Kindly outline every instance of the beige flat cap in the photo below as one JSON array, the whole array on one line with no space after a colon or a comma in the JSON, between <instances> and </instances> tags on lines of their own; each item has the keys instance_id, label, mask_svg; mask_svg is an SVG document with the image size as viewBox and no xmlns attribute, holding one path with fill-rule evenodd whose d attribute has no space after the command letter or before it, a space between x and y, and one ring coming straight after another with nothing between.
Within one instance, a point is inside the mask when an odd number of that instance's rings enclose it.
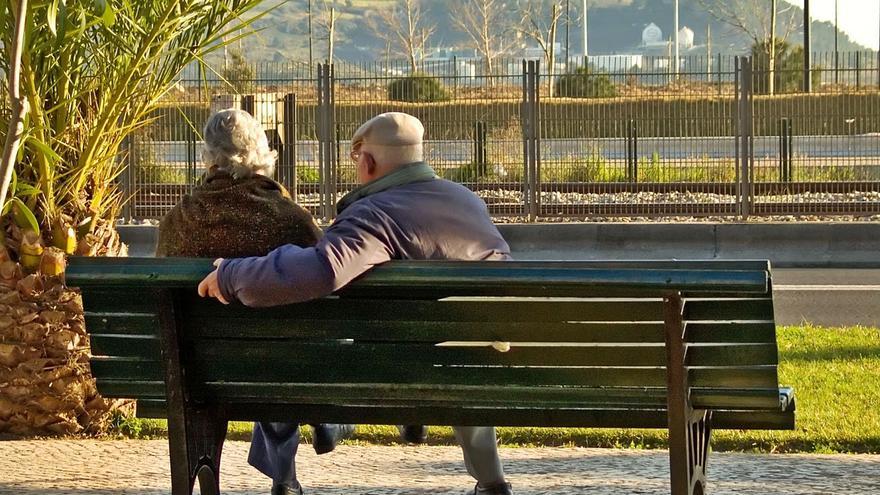
<instances>
[{"instance_id":1,"label":"beige flat cap","mask_svg":"<svg viewBox=\"0 0 880 495\"><path fill-rule=\"evenodd\" d=\"M422 144L424 132L424 128L419 119L409 114L398 112L388 112L376 116L361 125L352 136L352 148L362 143L383 146L409 146Z\"/></svg>"}]
</instances>

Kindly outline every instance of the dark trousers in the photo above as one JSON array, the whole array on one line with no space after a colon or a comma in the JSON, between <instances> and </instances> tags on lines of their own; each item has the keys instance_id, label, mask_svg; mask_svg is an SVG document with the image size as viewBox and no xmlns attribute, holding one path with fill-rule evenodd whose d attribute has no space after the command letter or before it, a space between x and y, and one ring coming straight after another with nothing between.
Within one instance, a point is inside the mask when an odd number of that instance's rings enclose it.
<instances>
[{"instance_id":1,"label":"dark trousers","mask_svg":"<svg viewBox=\"0 0 880 495\"><path fill-rule=\"evenodd\" d=\"M300 438L298 424L284 423L255 423L248 463L273 480L273 484L286 484L293 487L297 485L295 458ZM483 486L489 486L504 482L504 475L497 448L496 436L494 427L454 427L455 437L462 449L467 472Z\"/></svg>"}]
</instances>

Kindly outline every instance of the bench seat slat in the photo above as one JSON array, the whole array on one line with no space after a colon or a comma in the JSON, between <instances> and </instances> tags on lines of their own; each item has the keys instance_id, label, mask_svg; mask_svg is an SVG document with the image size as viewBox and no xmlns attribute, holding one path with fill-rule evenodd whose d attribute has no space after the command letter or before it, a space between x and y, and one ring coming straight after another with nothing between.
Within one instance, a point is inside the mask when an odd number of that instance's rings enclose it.
<instances>
[{"instance_id":1,"label":"bench seat slat","mask_svg":"<svg viewBox=\"0 0 880 495\"><path fill-rule=\"evenodd\" d=\"M279 363L289 361L325 368L329 359L339 366L357 367L359 363L420 368L423 363L435 365L508 366L566 366L663 367L666 363L665 347L658 345L623 344L619 345L578 345L564 346L553 343L511 344L510 352L499 352L487 345L437 345L401 342L397 343L375 343L331 341L324 343L277 341L270 342L237 340L231 345L228 341L209 339L198 339L191 342L206 363L214 362L218 366L229 366L233 363L252 367L268 362ZM776 344L703 344L690 346L687 353L687 363L691 366L754 366L776 364Z\"/></svg>"},{"instance_id":2,"label":"bench seat slat","mask_svg":"<svg viewBox=\"0 0 880 495\"><path fill-rule=\"evenodd\" d=\"M161 355L161 344L160 340L157 336L147 335L119 335L95 334L90 336L92 355L97 356L138 357L145 359L159 359Z\"/></svg>"},{"instance_id":3,"label":"bench seat slat","mask_svg":"<svg viewBox=\"0 0 880 495\"><path fill-rule=\"evenodd\" d=\"M432 424L443 425L479 426L491 423L500 426L547 426L570 427L668 428L665 410L654 409L634 410L580 408L576 409L560 409L549 411L525 408L514 410L506 410L469 408L465 416L459 409L438 407L424 408L402 407L351 407L345 408L330 406L296 405L297 419L305 423L330 422L372 424L418 423L428 416L433 418ZM794 411L741 411L719 410L713 412L713 429L760 430L791 430L794 426ZM230 420L250 421L256 416L275 421L290 421L291 407L286 405L260 404L236 404L223 406L223 410ZM167 418L164 400L138 400L137 415L144 418Z\"/></svg>"},{"instance_id":4,"label":"bench seat slat","mask_svg":"<svg viewBox=\"0 0 880 495\"><path fill-rule=\"evenodd\" d=\"M302 403L348 405L371 404L408 404L413 405L431 403L441 406L446 402L483 407L500 406L504 405L554 408L565 407L627 407L646 406L666 408L666 390L661 387L604 388L596 387L522 387L506 386L406 385L397 383L329 384L292 383L206 382L203 389L193 392L195 399L211 397L223 403L228 402ZM695 407L709 409L738 407L757 410L780 410L778 389L694 389L691 397Z\"/></svg>"},{"instance_id":5,"label":"bench seat slat","mask_svg":"<svg viewBox=\"0 0 880 495\"><path fill-rule=\"evenodd\" d=\"M192 320L186 334L198 337L230 339L278 338L318 340L323 339L352 339L368 342L397 341L426 342L459 341L507 341L520 342L538 337L545 342L619 343L665 343L664 329L662 323L592 323L570 322L479 322L417 321L347 320L276 319L214 318L206 317Z\"/></svg>"},{"instance_id":6,"label":"bench seat slat","mask_svg":"<svg viewBox=\"0 0 880 495\"><path fill-rule=\"evenodd\" d=\"M112 334L117 335L121 334L132 335L159 335L158 324L158 316L153 314L135 313L101 312L91 312L87 311L85 314L85 322L87 330L91 335L100 334Z\"/></svg>"},{"instance_id":7,"label":"bench seat slat","mask_svg":"<svg viewBox=\"0 0 880 495\"><path fill-rule=\"evenodd\" d=\"M156 315L159 307L159 299L157 294L142 287L115 287L111 289L95 287L86 289L82 291L83 304L86 311L95 312L127 313L136 314Z\"/></svg>"},{"instance_id":8,"label":"bench seat slat","mask_svg":"<svg viewBox=\"0 0 880 495\"><path fill-rule=\"evenodd\" d=\"M371 366L408 367L420 368L423 364L434 365L578 366L647 366L660 367L665 365L666 356L664 347L660 345L617 345L605 347L589 346L567 346L549 345L519 347L514 344L508 352L498 352L488 345L474 346L437 345L400 342L396 343L328 342L324 343L277 341L252 341L236 340L232 345L227 341L208 339L196 339L189 344L199 350L199 355L207 362L213 362L218 367L245 365L250 367L263 366L265 362L280 363L286 361L317 367L324 370L331 362L338 366L358 367L360 363L368 363L361 372L370 373ZM257 372L260 368L249 368Z\"/></svg>"},{"instance_id":9,"label":"bench seat slat","mask_svg":"<svg viewBox=\"0 0 880 495\"><path fill-rule=\"evenodd\" d=\"M220 314L227 318L274 319L344 320L355 321L420 321L503 322L507 321L524 322L607 321L662 321L662 303L661 299L635 300L628 299L606 300L558 300L513 298L507 299L452 299L443 301L386 299L352 299L328 298L292 305L268 308L249 308L239 305L224 306L218 302L199 299L196 294L183 294L184 319L215 317Z\"/></svg>"},{"instance_id":10,"label":"bench seat slat","mask_svg":"<svg viewBox=\"0 0 880 495\"><path fill-rule=\"evenodd\" d=\"M743 298L741 299L691 299L685 301L684 314L684 319L690 321L696 320L711 321L772 321L774 316L772 298Z\"/></svg>"},{"instance_id":11,"label":"bench seat slat","mask_svg":"<svg viewBox=\"0 0 880 495\"><path fill-rule=\"evenodd\" d=\"M724 321L708 322L686 322L686 341L693 343L776 343L776 330L773 319L761 322L728 322Z\"/></svg>"}]
</instances>

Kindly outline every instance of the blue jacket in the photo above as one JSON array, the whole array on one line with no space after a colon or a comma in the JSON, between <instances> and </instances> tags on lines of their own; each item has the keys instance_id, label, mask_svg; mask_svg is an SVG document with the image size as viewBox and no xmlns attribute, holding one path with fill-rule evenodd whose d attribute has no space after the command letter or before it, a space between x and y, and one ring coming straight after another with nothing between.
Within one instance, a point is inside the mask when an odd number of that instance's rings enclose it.
<instances>
[{"instance_id":1,"label":"blue jacket","mask_svg":"<svg viewBox=\"0 0 880 495\"><path fill-rule=\"evenodd\" d=\"M456 183L440 179L398 185L365 197L353 203L339 215L316 246L304 248L286 244L265 256L224 260L219 269L219 285L224 297L230 301L237 300L250 307L274 306L310 300L331 294L374 266L393 259L420 260L510 260L509 247L491 220L485 203L470 190Z\"/></svg>"}]
</instances>

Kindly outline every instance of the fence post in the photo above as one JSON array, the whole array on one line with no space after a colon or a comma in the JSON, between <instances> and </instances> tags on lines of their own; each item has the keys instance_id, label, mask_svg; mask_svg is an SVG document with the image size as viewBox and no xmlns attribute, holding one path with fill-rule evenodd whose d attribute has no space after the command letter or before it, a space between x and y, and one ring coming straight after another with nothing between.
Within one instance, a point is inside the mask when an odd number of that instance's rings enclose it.
<instances>
[{"instance_id":1,"label":"fence post","mask_svg":"<svg viewBox=\"0 0 880 495\"><path fill-rule=\"evenodd\" d=\"M540 195L538 189L539 185L538 124L538 104L539 80L538 76L539 66L537 61L529 61L523 60L523 98L521 115L523 135L524 163L524 206L529 222L533 222L537 219L540 207L539 203Z\"/></svg>"},{"instance_id":2,"label":"fence post","mask_svg":"<svg viewBox=\"0 0 880 495\"><path fill-rule=\"evenodd\" d=\"M334 181L336 156L335 151L333 85L333 64L318 64L318 109L317 116L318 124L317 128L319 145L320 199L320 206L321 216L326 219L331 219L335 217L336 185Z\"/></svg>"},{"instance_id":3,"label":"fence post","mask_svg":"<svg viewBox=\"0 0 880 495\"><path fill-rule=\"evenodd\" d=\"M861 52L855 52L856 61L855 59L856 73L856 86L858 90L861 86Z\"/></svg>"},{"instance_id":4,"label":"fence post","mask_svg":"<svg viewBox=\"0 0 880 495\"><path fill-rule=\"evenodd\" d=\"M737 104L738 129L737 154L739 160L737 196L738 196L738 214L745 220L751 215L753 196L753 118L752 114L753 106L753 78L752 59L748 57L740 57L738 61L737 80L738 86L737 95L738 99Z\"/></svg>"},{"instance_id":5,"label":"fence post","mask_svg":"<svg viewBox=\"0 0 880 495\"><path fill-rule=\"evenodd\" d=\"M290 93L283 96L283 119L284 117L282 132L283 143L282 164L280 176L281 182L287 187L294 202L297 202L297 194L298 182L296 170L297 166L297 98L295 93Z\"/></svg>"},{"instance_id":6,"label":"fence post","mask_svg":"<svg viewBox=\"0 0 880 495\"><path fill-rule=\"evenodd\" d=\"M123 143L124 155L124 168L121 174L121 184L122 196L125 200L122 209L122 217L125 223L131 223L135 199L132 186L132 173L134 165L134 138L133 134L128 134L124 139Z\"/></svg>"},{"instance_id":7,"label":"fence post","mask_svg":"<svg viewBox=\"0 0 880 495\"><path fill-rule=\"evenodd\" d=\"M250 94L248 95L242 95L240 101L240 109L250 114L251 116L256 117L255 112L255 95Z\"/></svg>"},{"instance_id":8,"label":"fence post","mask_svg":"<svg viewBox=\"0 0 880 495\"><path fill-rule=\"evenodd\" d=\"M634 183L638 182L638 131L636 121L632 119L628 121L626 145L626 156L627 172L626 170L627 181Z\"/></svg>"},{"instance_id":9,"label":"fence post","mask_svg":"<svg viewBox=\"0 0 880 495\"><path fill-rule=\"evenodd\" d=\"M196 178L197 146L196 142L197 142L195 130L191 126L187 126L186 137L186 182L189 190L194 189Z\"/></svg>"},{"instance_id":10,"label":"fence post","mask_svg":"<svg viewBox=\"0 0 880 495\"><path fill-rule=\"evenodd\" d=\"M478 121L474 123L473 140L473 149L475 172L478 177L485 177L487 174L488 155L487 140L487 127L485 122Z\"/></svg>"},{"instance_id":11,"label":"fence post","mask_svg":"<svg viewBox=\"0 0 880 495\"><path fill-rule=\"evenodd\" d=\"M779 161L779 177L781 182L792 182L792 126L790 118L782 118L779 123L780 156Z\"/></svg>"}]
</instances>

